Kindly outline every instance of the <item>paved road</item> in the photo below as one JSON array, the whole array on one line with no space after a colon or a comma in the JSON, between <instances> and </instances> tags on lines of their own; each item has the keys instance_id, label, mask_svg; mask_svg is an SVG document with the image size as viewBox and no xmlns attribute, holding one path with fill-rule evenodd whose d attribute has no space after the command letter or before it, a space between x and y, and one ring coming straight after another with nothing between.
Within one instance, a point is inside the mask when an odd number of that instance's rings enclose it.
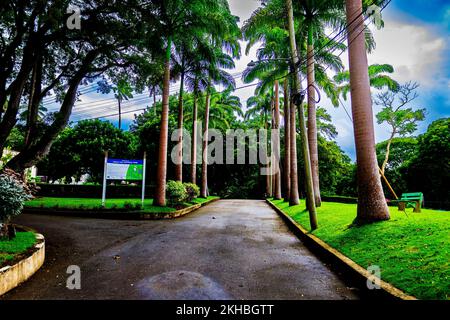
<instances>
[{"instance_id":1,"label":"paved road","mask_svg":"<svg viewBox=\"0 0 450 320\"><path fill-rule=\"evenodd\" d=\"M27 282L5 295L2 299L358 299L357 293L349 289L290 232L281 219L264 201L242 200L220 200L182 218L162 221L122 221L22 214L15 222L35 228L46 236L47 257L44 266ZM70 290L66 288L67 270L68 265L78 265L81 269L81 290Z\"/></svg>"}]
</instances>

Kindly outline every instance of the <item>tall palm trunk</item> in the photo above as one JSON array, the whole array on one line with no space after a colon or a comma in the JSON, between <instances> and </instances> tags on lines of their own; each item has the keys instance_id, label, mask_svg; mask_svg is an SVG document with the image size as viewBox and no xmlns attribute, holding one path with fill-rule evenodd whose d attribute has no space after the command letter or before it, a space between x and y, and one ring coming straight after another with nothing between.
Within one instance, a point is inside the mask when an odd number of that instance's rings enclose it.
<instances>
[{"instance_id":1,"label":"tall palm trunk","mask_svg":"<svg viewBox=\"0 0 450 320\"><path fill-rule=\"evenodd\" d=\"M275 90L274 113L274 120L275 138L273 142L274 146L273 150L275 151L276 171L274 177L274 198L278 200L282 198L281 191L281 183L280 160L280 140L279 127L280 121L279 98L279 82L275 81Z\"/></svg>"},{"instance_id":2,"label":"tall palm trunk","mask_svg":"<svg viewBox=\"0 0 450 320\"><path fill-rule=\"evenodd\" d=\"M265 180L266 178L266 197L271 197L271 181L270 168L266 173ZM265 148L265 153L264 151L265 157L265 162L267 167L269 166L268 147L268 138L266 135L266 139L265 144L263 147ZM264 115L264 128L267 135L268 127L268 120L267 113L265 110Z\"/></svg>"},{"instance_id":3,"label":"tall palm trunk","mask_svg":"<svg viewBox=\"0 0 450 320\"><path fill-rule=\"evenodd\" d=\"M179 131L178 135L177 154L176 152L177 157L175 167L175 180L182 182L183 179L182 174L182 170L183 162L182 164L183 156L183 104L184 82L184 71L181 72L180 87L179 97L178 112L178 131ZM184 69L184 60L182 68Z\"/></svg>"},{"instance_id":4,"label":"tall palm trunk","mask_svg":"<svg viewBox=\"0 0 450 320\"><path fill-rule=\"evenodd\" d=\"M300 101L299 115L300 127L300 131L302 142L305 170L307 201L307 205L309 212L311 229L313 230L317 228L317 223L316 210L314 198L314 192L312 179L308 140L306 130L305 120L303 107L301 107L301 103ZM292 0L286 0L286 4L288 13L288 23L289 29L290 47L293 67L295 68L294 79L296 94L300 94L302 90L300 75L298 71L299 64L299 60L295 36L293 11ZM296 158L292 156L291 161L292 168L294 168L293 164L295 161L295 171L292 170L291 175L291 181L296 182L291 185L291 193L294 192L294 196L291 195L292 203L298 202L298 185L296 168L297 164ZM295 107L291 107L291 119L291 129L294 135L295 133ZM297 189L296 194L293 188ZM291 148L296 146L291 144ZM291 156L293 153L291 149L291 151Z\"/></svg>"},{"instance_id":5,"label":"tall palm trunk","mask_svg":"<svg viewBox=\"0 0 450 320\"><path fill-rule=\"evenodd\" d=\"M299 204L298 176L297 159L296 129L296 122L295 124L296 117L296 113L295 111L296 109L291 98L290 103L289 128L290 134L289 133L290 139L290 193L289 204L290 206Z\"/></svg>"},{"instance_id":6,"label":"tall palm trunk","mask_svg":"<svg viewBox=\"0 0 450 320\"><path fill-rule=\"evenodd\" d=\"M204 198L208 197L208 190L207 175L208 163L207 159L208 151L209 120L210 102L210 88L208 88L206 97L205 106L205 115L204 122L205 122L204 126L202 145L203 145L202 152L202 164L201 187L201 191L200 196Z\"/></svg>"},{"instance_id":7,"label":"tall palm trunk","mask_svg":"<svg viewBox=\"0 0 450 320\"><path fill-rule=\"evenodd\" d=\"M310 26L308 32L307 60L307 64L308 108L308 138L310 154L311 167L311 171L313 183L315 203L317 207L321 206L320 188L319 181L319 169L318 150L317 133L315 91L314 84L315 86L315 67L314 54L313 33L312 26Z\"/></svg>"},{"instance_id":8,"label":"tall palm trunk","mask_svg":"<svg viewBox=\"0 0 450 320\"><path fill-rule=\"evenodd\" d=\"M162 100L162 106L161 119L158 162L156 184L156 188L154 204L157 206L165 206L166 202L166 197L165 193L166 189L167 157L168 139L168 128L169 106L169 97L170 75L170 66L171 44L171 39L169 36L166 53L166 59L164 67L163 89Z\"/></svg>"},{"instance_id":9,"label":"tall palm trunk","mask_svg":"<svg viewBox=\"0 0 450 320\"><path fill-rule=\"evenodd\" d=\"M284 135L285 149L284 175L284 197L285 201L290 199L290 152L290 119L289 97L288 90L288 81L286 78L284 81L284 127L285 131Z\"/></svg>"},{"instance_id":10,"label":"tall palm trunk","mask_svg":"<svg viewBox=\"0 0 450 320\"><path fill-rule=\"evenodd\" d=\"M364 19L362 13L362 0L346 0L347 22L350 26L348 32L349 65L350 69L351 100L357 163L357 174L358 196L357 215L356 222L362 223L380 220L386 220L390 218L389 212L382 188L376 156L371 95L369 81L367 56L363 29L364 27Z\"/></svg>"},{"instance_id":11,"label":"tall palm trunk","mask_svg":"<svg viewBox=\"0 0 450 320\"><path fill-rule=\"evenodd\" d=\"M118 101L118 128L121 129L121 124L122 120L121 115L121 99L119 96Z\"/></svg>"},{"instance_id":12,"label":"tall palm trunk","mask_svg":"<svg viewBox=\"0 0 450 320\"><path fill-rule=\"evenodd\" d=\"M196 184L196 176L197 154L197 119L198 115L197 96L196 90L194 90L194 94L193 113L193 125L192 129L191 146L191 182L195 184Z\"/></svg>"}]
</instances>

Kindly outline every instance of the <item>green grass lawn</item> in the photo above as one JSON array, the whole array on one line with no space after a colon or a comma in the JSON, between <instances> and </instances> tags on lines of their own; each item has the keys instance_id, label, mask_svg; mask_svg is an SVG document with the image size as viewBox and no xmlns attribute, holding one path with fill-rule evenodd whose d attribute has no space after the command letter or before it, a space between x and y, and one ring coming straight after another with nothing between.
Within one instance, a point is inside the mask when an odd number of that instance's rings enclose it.
<instances>
[{"instance_id":1,"label":"green grass lawn","mask_svg":"<svg viewBox=\"0 0 450 320\"><path fill-rule=\"evenodd\" d=\"M16 236L13 240L9 241L0 240L0 267L6 262L14 259L15 256L25 251L32 246L33 246L36 241L35 236L33 232L17 232Z\"/></svg>"},{"instance_id":2,"label":"green grass lawn","mask_svg":"<svg viewBox=\"0 0 450 320\"><path fill-rule=\"evenodd\" d=\"M97 209L101 209L101 199L93 198L68 198L46 197L38 198L26 202L24 207L37 208L51 208L55 209L59 208L70 209L84 209L88 210ZM108 209L120 209L141 210L141 199L106 199L105 208ZM157 213L172 212L176 210L175 208L153 206L153 199L145 199L144 204L144 209L140 212L147 213ZM218 197L211 197L205 198L196 198L190 203L184 203L187 206L208 201Z\"/></svg>"},{"instance_id":3,"label":"green grass lawn","mask_svg":"<svg viewBox=\"0 0 450 320\"><path fill-rule=\"evenodd\" d=\"M356 227L349 227L356 216L356 205L326 202L317 210L319 228L312 233L365 268L371 265L378 265L381 269L381 278L409 294L421 299L450 299L450 212L424 209L419 213L413 213L411 208L407 210L408 217L395 207L390 207L391 219L387 221ZM289 207L288 203L280 199L271 201L306 229L310 230L309 217L304 205L304 200L300 205Z\"/></svg>"}]
</instances>

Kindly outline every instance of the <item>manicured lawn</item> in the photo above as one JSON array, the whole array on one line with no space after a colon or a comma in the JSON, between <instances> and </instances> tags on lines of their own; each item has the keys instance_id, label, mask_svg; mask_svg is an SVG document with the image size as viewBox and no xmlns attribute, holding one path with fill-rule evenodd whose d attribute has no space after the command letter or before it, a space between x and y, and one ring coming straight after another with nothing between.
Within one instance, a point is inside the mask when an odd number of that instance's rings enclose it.
<instances>
[{"instance_id":1,"label":"manicured lawn","mask_svg":"<svg viewBox=\"0 0 450 320\"><path fill-rule=\"evenodd\" d=\"M419 213L413 213L411 209L407 209L407 217L404 212L399 212L396 207L390 207L391 220L363 226L349 228L356 215L356 205L339 203L325 202L317 209L319 228L312 233L365 268L371 265L378 265L381 269L381 278L409 294L421 299L450 299L450 212L424 209ZM287 202L280 200L271 200L274 204L285 212L306 229L310 230L308 211L305 210L304 201L298 206L289 207Z\"/></svg>"},{"instance_id":2,"label":"manicured lawn","mask_svg":"<svg viewBox=\"0 0 450 320\"><path fill-rule=\"evenodd\" d=\"M36 241L35 236L33 232L17 232L16 237L11 241L0 241L0 266L7 261L13 260L16 255L21 253L25 251L32 246L33 246Z\"/></svg>"},{"instance_id":3,"label":"manicured lawn","mask_svg":"<svg viewBox=\"0 0 450 320\"><path fill-rule=\"evenodd\" d=\"M84 209L88 210L95 209L101 209L101 199L93 198L68 198L46 197L38 198L26 202L24 207L41 208L51 208ZM141 210L141 199L106 199L105 208L108 209L120 209ZM141 211L145 213L162 212L172 212L176 210L175 208L167 207L161 207L153 206L153 199L145 199L144 204L144 209ZM218 197L212 197L212 196L205 199L201 198L194 199L191 203L185 203L186 206L205 202Z\"/></svg>"},{"instance_id":4,"label":"manicured lawn","mask_svg":"<svg viewBox=\"0 0 450 320\"><path fill-rule=\"evenodd\" d=\"M209 201L213 200L214 199L219 199L219 197L215 196L209 196L206 198L197 198L192 201L192 203L199 204Z\"/></svg>"}]
</instances>

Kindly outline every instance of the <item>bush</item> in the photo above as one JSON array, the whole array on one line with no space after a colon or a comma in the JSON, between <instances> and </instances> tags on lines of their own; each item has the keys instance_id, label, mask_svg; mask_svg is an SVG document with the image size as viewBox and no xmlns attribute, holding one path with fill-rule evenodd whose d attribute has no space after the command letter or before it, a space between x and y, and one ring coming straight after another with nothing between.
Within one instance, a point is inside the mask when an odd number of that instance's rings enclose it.
<instances>
[{"instance_id":1,"label":"bush","mask_svg":"<svg viewBox=\"0 0 450 320\"><path fill-rule=\"evenodd\" d=\"M22 210L25 201L31 198L31 197L24 188L21 182L16 180L12 175L1 174L0 177L0 239L6 238L10 240L15 237L15 231L14 227L7 225L12 216L20 214Z\"/></svg>"},{"instance_id":2,"label":"bush","mask_svg":"<svg viewBox=\"0 0 450 320\"><path fill-rule=\"evenodd\" d=\"M183 183L186 193L186 197L185 201L190 202L194 199L198 197L200 195L200 191L199 187L195 184L191 183Z\"/></svg>"},{"instance_id":3,"label":"bush","mask_svg":"<svg viewBox=\"0 0 450 320\"><path fill-rule=\"evenodd\" d=\"M168 181L166 187L166 189L167 201L169 205L179 205L186 201L187 195L185 187L182 182L176 181Z\"/></svg>"},{"instance_id":4,"label":"bush","mask_svg":"<svg viewBox=\"0 0 450 320\"><path fill-rule=\"evenodd\" d=\"M23 208L23 205L25 201L30 199L32 197L24 190L23 186L12 177L7 175L1 174L0 177L0 222L8 222L11 217L20 214Z\"/></svg>"}]
</instances>

